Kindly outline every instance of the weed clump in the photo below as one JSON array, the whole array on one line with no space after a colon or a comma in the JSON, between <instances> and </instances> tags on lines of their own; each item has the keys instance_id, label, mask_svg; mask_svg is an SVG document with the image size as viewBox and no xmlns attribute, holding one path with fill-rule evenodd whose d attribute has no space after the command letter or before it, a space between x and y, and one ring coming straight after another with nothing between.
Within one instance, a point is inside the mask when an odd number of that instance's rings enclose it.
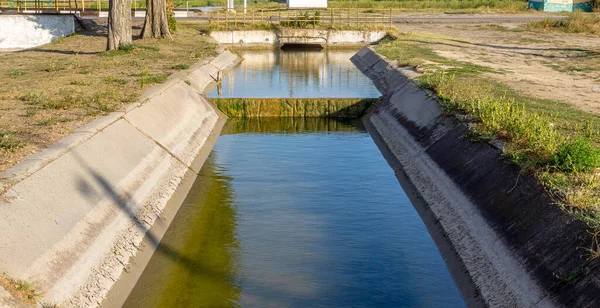
<instances>
[{"instance_id":1,"label":"weed clump","mask_svg":"<svg viewBox=\"0 0 600 308\"><path fill-rule=\"evenodd\" d=\"M103 80L105 83L112 84L124 85L128 83L129 81L127 80L118 78L113 76L109 76L109 77L104 78L104 80Z\"/></svg>"},{"instance_id":2,"label":"weed clump","mask_svg":"<svg viewBox=\"0 0 600 308\"><path fill-rule=\"evenodd\" d=\"M600 167L600 149L593 141L586 137L581 135L579 135L574 138L560 145L554 156L555 167L564 172L587 172Z\"/></svg>"},{"instance_id":3,"label":"weed clump","mask_svg":"<svg viewBox=\"0 0 600 308\"><path fill-rule=\"evenodd\" d=\"M27 72L18 70L14 70L10 72L9 77L12 78L17 78L21 76L23 76L27 74Z\"/></svg>"},{"instance_id":4,"label":"weed clump","mask_svg":"<svg viewBox=\"0 0 600 308\"><path fill-rule=\"evenodd\" d=\"M0 286L4 287L7 291L17 298L31 304L35 304L39 297L40 296L32 285L24 281L11 278L7 276L4 273L0 275Z\"/></svg>"},{"instance_id":5,"label":"weed clump","mask_svg":"<svg viewBox=\"0 0 600 308\"><path fill-rule=\"evenodd\" d=\"M177 21L175 17L174 8L175 7L172 0L168 0L166 6L166 14L168 27L170 32L172 33L177 31Z\"/></svg>"},{"instance_id":6,"label":"weed clump","mask_svg":"<svg viewBox=\"0 0 600 308\"><path fill-rule=\"evenodd\" d=\"M107 57L112 57L130 54L139 49L152 51L156 52L160 50L158 47L152 46L141 45L133 44L130 44L126 45L120 46L120 48L116 50L110 50L101 52L97 55Z\"/></svg>"},{"instance_id":7,"label":"weed clump","mask_svg":"<svg viewBox=\"0 0 600 308\"><path fill-rule=\"evenodd\" d=\"M419 79L420 86L436 91L446 112L456 112L468 114L474 117L473 129L480 139L487 139L496 138L506 141L508 145L504 152L516 163L537 166L543 166L549 164L564 138L554 125L555 119L547 115L527 112L524 105L504 96L498 97L470 97L471 93L466 92L463 84L455 80L454 76L446 73L438 73L430 75L425 75Z\"/></svg>"},{"instance_id":8,"label":"weed clump","mask_svg":"<svg viewBox=\"0 0 600 308\"><path fill-rule=\"evenodd\" d=\"M148 70L144 70L143 72L133 75L139 77L139 82L142 89L145 85L150 84L164 83L168 78L168 74L153 74Z\"/></svg>"},{"instance_id":9,"label":"weed clump","mask_svg":"<svg viewBox=\"0 0 600 308\"><path fill-rule=\"evenodd\" d=\"M12 151L21 147L22 145L14 136L14 131L3 129L0 126L0 149L3 149L8 151Z\"/></svg>"},{"instance_id":10,"label":"weed clump","mask_svg":"<svg viewBox=\"0 0 600 308\"><path fill-rule=\"evenodd\" d=\"M490 89L478 85L470 79L458 78L443 72L424 75L418 79L420 87L435 90L441 105L447 113L466 114L473 134L480 140L496 138L505 141L504 155L523 168L534 174L543 186L557 196L557 202L568 208L577 209L580 216L585 220L590 219L597 222L598 211L597 205L600 199L600 183L597 170L600 166L600 148L597 144L598 129L590 121L574 131L568 130L558 117L542 112L532 112L528 106L505 96L492 95ZM482 97L482 93L488 93L489 97Z\"/></svg>"},{"instance_id":11,"label":"weed clump","mask_svg":"<svg viewBox=\"0 0 600 308\"><path fill-rule=\"evenodd\" d=\"M172 69L176 69L181 70L189 69L190 65L186 64L177 64L173 66L172 65Z\"/></svg>"}]
</instances>

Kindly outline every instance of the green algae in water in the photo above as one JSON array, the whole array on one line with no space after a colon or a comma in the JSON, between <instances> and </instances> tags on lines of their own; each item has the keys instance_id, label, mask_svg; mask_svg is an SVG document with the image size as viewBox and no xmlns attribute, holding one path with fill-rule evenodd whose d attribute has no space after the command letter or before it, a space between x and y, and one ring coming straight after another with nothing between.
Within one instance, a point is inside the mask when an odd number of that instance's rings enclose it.
<instances>
[{"instance_id":1,"label":"green algae in water","mask_svg":"<svg viewBox=\"0 0 600 308\"><path fill-rule=\"evenodd\" d=\"M465 307L440 255L418 215L402 191L392 171L362 127L329 119L235 119L229 121L187 198L127 301L124 307L336 307Z\"/></svg>"},{"instance_id":2,"label":"green algae in water","mask_svg":"<svg viewBox=\"0 0 600 308\"><path fill-rule=\"evenodd\" d=\"M238 118L279 117L289 118L308 117L319 117L345 119L358 118L364 115L370 107L376 104L379 99L373 98L278 98L216 98L211 100L221 111L229 117Z\"/></svg>"},{"instance_id":3,"label":"green algae in water","mask_svg":"<svg viewBox=\"0 0 600 308\"><path fill-rule=\"evenodd\" d=\"M215 163L214 152L206 161L194 185L172 224L169 228L147 267L150 271L145 271L141 284L138 284L123 307L227 307L239 299L241 288L237 280L239 245L236 234L237 208L232 198L231 181ZM144 281L159 281L160 283L145 284Z\"/></svg>"}]
</instances>

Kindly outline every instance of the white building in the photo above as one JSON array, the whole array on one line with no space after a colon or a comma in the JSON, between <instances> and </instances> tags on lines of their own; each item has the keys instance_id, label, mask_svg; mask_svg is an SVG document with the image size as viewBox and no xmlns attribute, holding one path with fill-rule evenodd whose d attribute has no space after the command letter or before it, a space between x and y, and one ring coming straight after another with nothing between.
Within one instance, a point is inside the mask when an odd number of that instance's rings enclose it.
<instances>
[{"instance_id":1,"label":"white building","mask_svg":"<svg viewBox=\"0 0 600 308\"><path fill-rule=\"evenodd\" d=\"M287 6L290 9L296 9L315 8L327 8L327 0L286 0Z\"/></svg>"}]
</instances>

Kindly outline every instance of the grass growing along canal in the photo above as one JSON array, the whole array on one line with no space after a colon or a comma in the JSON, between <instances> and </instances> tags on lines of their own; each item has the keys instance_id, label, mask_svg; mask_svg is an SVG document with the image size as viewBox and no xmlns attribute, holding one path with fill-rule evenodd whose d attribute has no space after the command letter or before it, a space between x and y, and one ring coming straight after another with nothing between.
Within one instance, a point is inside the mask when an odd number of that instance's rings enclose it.
<instances>
[{"instance_id":1,"label":"grass growing along canal","mask_svg":"<svg viewBox=\"0 0 600 308\"><path fill-rule=\"evenodd\" d=\"M534 175L551 194L557 203L570 212L589 222L592 227L600 228L600 149L597 144L600 140L600 120L596 115L579 110L566 103L526 96L516 92L493 78L494 74L503 74L503 72L479 65L448 59L434 52L428 45L433 41L446 39L440 36L405 33L394 33L395 39L388 40L375 47L376 51L392 60L397 60L400 65L415 67L424 74L417 80L422 87L435 91L439 102L448 114L463 114L459 118L465 119L472 129L474 139L479 140L500 139L506 143L503 155L522 168L522 173Z\"/></svg>"},{"instance_id":2,"label":"grass growing along canal","mask_svg":"<svg viewBox=\"0 0 600 308\"><path fill-rule=\"evenodd\" d=\"M173 41L152 39L135 39L133 45L122 50L106 52L106 30L86 32L59 39L52 43L28 50L0 54L0 128L0 172L17 163L27 155L53 143L82 125L106 113L121 109L125 104L135 101L144 90L153 84L164 82L171 73L184 69L203 58L215 55L216 44L200 33L198 24L180 23L178 31L173 35ZM135 25L134 34L139 34L139 25Z\"/></svg>"}]
</instances>

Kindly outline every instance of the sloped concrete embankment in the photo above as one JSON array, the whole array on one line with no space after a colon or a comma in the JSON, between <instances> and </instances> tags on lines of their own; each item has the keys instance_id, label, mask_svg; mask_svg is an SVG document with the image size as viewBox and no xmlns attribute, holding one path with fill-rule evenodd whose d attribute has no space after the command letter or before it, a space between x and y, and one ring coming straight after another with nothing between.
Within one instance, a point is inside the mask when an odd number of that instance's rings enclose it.
<instances>
[{"instance_id":1,"label":"sloped concrete embankment","mask_svg":"<svg viewBox=\"0 0 600 308\"><path fill-rule=\"evenodd\" d=\"M449 267L468 306L517 307L600 307L600 281L598 273L598 260L588 261L588 254L585 249L592 246L592 237L586 224L574 218L552 203L548 195L534 178L520 173L519 168L502 158L500 149L490 142L470 142L468 126L454 117L445 115L436 100L427 92L418 88L413 78L417 75L411 70L395 67L369 48L364 48L352 58L353 63L372 80L384 95L379 106L364 119L366 125L423 219Z\"/></svg>"},{"instance_id":2,"label":"sloped concrete embankment","mask_svg":"<svg viewBox=\"0 0 600 308\"><path fill-rule=\"evenodd\" d=\"M209 62L199 63L187 71L174 75L165 83L149 89L140 101L88 124L47 149L31 156L1 175L2 184L10 187L0 198L0 271L13 278L30 282L41 295L40 302L59 304L63 307L93 307L98 305L138 249L139 244L166 206L179 206L194 180L219 133L226 117L200 95L212 86L220 74L234 66L240 59L227 50ZM155 245L161 240L158 235L148 234L151 243Z\"/></svg>"}]
</instances>

